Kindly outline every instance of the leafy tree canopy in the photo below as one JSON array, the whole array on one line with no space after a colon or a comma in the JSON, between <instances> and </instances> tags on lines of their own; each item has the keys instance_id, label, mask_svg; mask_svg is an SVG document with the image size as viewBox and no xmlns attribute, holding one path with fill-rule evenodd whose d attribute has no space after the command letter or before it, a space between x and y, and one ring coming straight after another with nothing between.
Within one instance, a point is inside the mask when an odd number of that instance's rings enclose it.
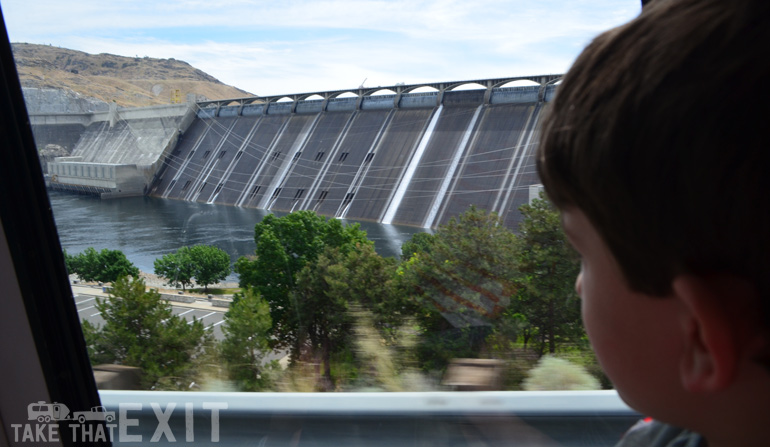
<instances>
[{"instance_id":1,"label":"leafy tree canopy","mask_svg":"<svg viewBox=\"0 0 770 447\"><path fill-rule=\"evenodd\" d=\"M585 336L580 315L580 304L574 288L574 282L580 269L578 255L569 244L561 227L559 214L548 202L541 198L519 208L525 217L520 226L520 233L518 244L520 276L518 280L519 288L512 310L526 321L526 328L522 333L525 343L531 340L538 354L555 353L559 343L576 343L581 341Z\"/></svg>"},{"instance_id":2,"label":"leafy tree canopy","mask_svg":"<svg viewBox=\"0 0 770 447\"><path fill-rule=\"evenodd\" d=\"M235 380L242 391L261 391L269 388L272 384L273 372L277 367L273 362L267 364L264 360L265 354L270 351L269 338L272 322L270 317L269 306L262 298L251 289L247 288L237 302L233 303L225 315L223 330L225 337L220 346L223 357L227 365L231 379Z\"/></svg>"},{"instance_id":3,"label":"leafy tree canopy","mask_svg":"<svg viewBox=\"0 0 770 447\"><path fill-rule=\"evenodd\" d=\"M231 270L230 257L225 251L214 246L202 245L197 245L190 248L189 253L193 266L193 275L197 284L204 286L205 291L208 291L207 286L223 280L230 274Z\"/></svg>"},{"instance_id":4,"label":"leafy tree canopy","mask_svg":"<svg viewBox=\"0 0 770 447\"><path fill-rule=\"evenodd\" d=\"M256 252L253 260L242 257L235 263L235 270L240 276L240 287L251 287L269 303L277 345L287 346L294 342L297 329L297 317L293 310L291 294L295 287L298 273L308 264L314 263L327 247L339 249L343 254L352 250L358 245L372 245L358 224L344 226L339 220L333 219L328 220L311 211L298 211L282 217L277 217L271 214L255 225Z\"/></svg>"},{"instance_id":5,"label":"leafy tree canopy","mask_svg":"<svg viewBox=\"0 0 770 447\"><path fill-rule=\"evenodd\" d=\"M190 247L182 247L174 253L165 255L154 262L154 269L156 275L166 278L170 284L176 286L181 285L184 291L186 286L192 285L193 279L207 291L207 286L225 279L231 270L229 255L224 251L214 246L202 245L197 245Z\"/></svg>"},{"instance_id":6,"label":"leafy tree canopy","mask_svg":"<svg viewBox=\"0 0 770 447\"><path fill-rule=\"evenodd\" d=\"M395 259L381 257L374 250L373 246L367 244L358 246L346 253L338 247L327 247L315 262L307 264L297 275L297 283L293 293L289 311L297 317L296 335L292 334L292 358L301 359L311 356L318 358L324 367L325 389L332 389L334 382L331 372L332 354L354 347L353 340L355 317L351 311L352 306L365 309L373 315L381 334L393 335L395 326L400 324L403 317L402 306L394 294L393 283L396 265Z\"/></svg>"},{"instance_id":7,"label":"leafy tree canopy","mask_svg":"<svg viewBox=\"0 0 770 447\"><path fill-rule=\"evenodd\" d=\"M113 282L123 276L128 276L139 277L139 270L126 257L122 251L105 249L98 252L91 246L78 255L70 255L64 251L65 263L69 273L78 275L81 280L86 281Z\"/></svg>"},{"instance_id":8,"label":"leafy tree canopy","mask_svg":"<svg viewBox=\"0 0 770 447\"><path fill-rule=\"evenodd\" d=\"M191 324L181 317L173 315L170 306L154 291L146 291L144 280L122 277L113 283L109 298L105 300L97 299L96 306L105 322L102 327L95 327L86 321L83 322L87 345L92 364L113 363L140 367L143 372L142 384L146 389L159 388L186 388L193 379L196 369L195 360L200 357L207 345L212 342L211 335L206 332L202 323L196 320Z\"/></svg>"},{"instance_id":9,"label":"leafy tree canopy","mask_svg":"<svg viewBox=\"0 0 770 447\"><path fill-rule=\"evenodd\" d=\"M486 326L499 315L508 304L515 289L516 264L515 235L504 226L496 214L472 207L457 218L453 218L445 225L440 227L432 237L419 236L418 246L425 247L415 253L409 261L403 264L403 271L424 306L439 311L454 327Z\"/></svg>"},{"instance_id":10,"label":"leafy tree canopy","mask_svg":"<svg viewBox=\"0 0 770 447\"><path fill-rule=\"evenodd\" d=\"M412 235L410 239L404 242L401 247L401 261L407 261L419 253L429 253L433 244L434 236L430 233L420 232Z\"/></svg>"},{"instance_id":11,"label":"leafy tree canopy","mask_svg":"<svg viewBox=\"0 0 770 447\"><path fill-rule=\"evenodd\" d=\"M475 357L480 354L486 337L491 333L516 291L515 282L517 271L516 236L502 224L496 214L472 207L463 214L437 229L433 236L414 236L420 238L411 246L412 256L400 266L401 287L413 298L422 336L418 348L418 355L425 369L441 369L453 357Z\"/></svg>"},{"instance_id":12,"label":"leafy tree canopy","mask_svg":"<svg viewBox=\"0 0 770 447\"><path fill-rule=\"evenodd\" d=\"M184 291L186 287L192 285L192 279L194 275L194 266L190 255L190 251L189 247L182 247L174 253L167 254L154 261L154 273L159 276L167 279L169 285L176 287L181 286Z\"/></svg>"}]
</instances>

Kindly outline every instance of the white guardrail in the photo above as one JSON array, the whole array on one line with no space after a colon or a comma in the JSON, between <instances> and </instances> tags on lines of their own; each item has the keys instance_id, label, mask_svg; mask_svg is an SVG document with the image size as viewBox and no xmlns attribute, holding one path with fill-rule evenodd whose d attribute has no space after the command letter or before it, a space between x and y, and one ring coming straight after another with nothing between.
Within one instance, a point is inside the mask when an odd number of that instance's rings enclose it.
<instances>
[{"instance_id":1,"label":"white guardrail","mask_svg":"<svg viewBox=\"0 0 770 447\"><path fill-rule=\"evenodd\" d=\"M211 392L100 391L101 401L108 411L114 411L118 418L106 426L114 445L176 445L183 444L233 446L421 446L612 446L640 416L626 406L614 391L367 393L235 393Z\"/></svg>"}]
</instances>

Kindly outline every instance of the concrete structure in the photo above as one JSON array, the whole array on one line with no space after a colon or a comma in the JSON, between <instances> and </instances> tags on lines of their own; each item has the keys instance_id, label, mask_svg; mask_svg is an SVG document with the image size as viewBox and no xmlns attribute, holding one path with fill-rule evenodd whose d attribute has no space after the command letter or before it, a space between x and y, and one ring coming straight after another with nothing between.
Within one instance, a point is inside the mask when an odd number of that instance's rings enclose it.
<instances>
[{"instance_id":1,"label":"concrete structure","mask_svg":"<svg viewBox=\"0 0 770 447\"><path fill-rule=\"evenodd\" d=\"M203 102L199 104L198 117L166 161L149 191L152 196L289 212L306 208L333 217L436 228L472 205L499 213L512 229L521 218L517 208L530 200L530 185L539 183L534 169L533 150L539 139L538 122L547 103L553 96L558 75L413 85ZM541 84L522 87L500 87L516 80L530 80ZM465 84L480 84L478 90L453 90ZM419 87L432 87L434 91L415 93ZM393 94L380 94L389 89Z\"/></svg>"},{"instance_id":2,"label":"concrete structure","mask_svg":"<svg viewBox=\"0 0 770 447\"><path fill-rule=\"evenodd\" d=\"M81 130L71 156L58 158L48 166L49 184L54 188L96 193L106 197L143 193L159 197L288 212L307 209L332 217L435 228L474 205L500 214L508 227L515 228L521 218L517 208L530 200L530 186L539 183L534 169L533 150L539 139L538 125L543 111L554 94L559 75L534 76L431 83L222 100L135 109L116 109L92 114L31 116L33 130L47 141L55 138L59 129L63 140L70 141ZM515 81L529 81L529 86L506 86ZM479 89L462 90L468 84Z\"/></svg>"},{"instance_id":3,"label":"concrete structure","mask_svg":"<svg viewBox=\"0 0 770 447\"><path fill-rule=\"evenodd\" d=\"M279 113L287 108L291 113L306 111L328 111L329 102L335 99L341 99L347 95L352 95L357 109L364 109L364 103L377 98L381 104L387 103L387 107L399 107L403 95L412 93L416 90L426 88L435 90L438 94L431 105L440 105L443 101L443 93L457 89L462 86L477 85L485 90L483 101L488 104L493 103L492 96L495 92L498 100L504 98L506 94L499 94L500 88L504 85L518 81L528 81L539 86L535 89L537 96L525 95L527 101L542 101L546 91L546 87L560 80L562 75L551 75L524 76L488 79L412 84L408 85L402 84L354 89L269 96L203 101L197 103L200 107L207 110L206 116L216 117L220 115L220 111L223 107L237 106L239 116L245 107L250 105L263 106L258 108L262 114ZM389 101L381 101L382 92L390 92ZM312 106L306 104L310 98L318 98ZM278 104L283 101L290 101L288 108L286 103Z\"/></svg>"},{"instance_id":4,"label":"concrete structure","mask_svg":"<svg viewBox=\"0 0 770 447\"><path fill-rule=\"evenodd\" d=\"M129 366L112 364L102 364L93 366L94 377L99 390L140 390L141 378L142 373L141 368Z\"/></svg>"},{"instance_id":5,"label":"concrete structure","mask_svg":"<svg viewBox=\"0 0 770 447\"><path fill-rule=\"evenodd\" d=\"M452 359L442 380L442 385L449 386L455 391L493 391L502 389L503 375L505 368L505 361L494 359L465 359Z\"/></svg>"},{"instance_id":6,"label":"concrete structure","mask_svg":"<svg viewBox=\"0 0 770 447\"><path fill-rule=\"evenodd\" d=\"M186 303L192 303L197 301L197 297L190 295L186 295L181 292L177 294L172 294L162 293L160 298L169 301L179 302Z\"/></svg>"},{"instance_id":7,"label":"concrete structure","mask_svg":"<svg viewBox=\"0 0 770 447\"><path fill-rule=\"evenodd\" d=\"M47 166L47 180L49 188L95 194L104 198L144 194L158 169L165 155L170 154L176 143L179 135L186 130L195 118L195 107L192 103L131 109L119 109L113 106L109 111L83 114L67 114L29 115L38 145L56 140L71 151L72 156L57 158Z\"/></svg>"},{"instance_id":8,"label":"concrete structure","mask_svg":"<svg viewBox=\"0 0 770 447\"><path fill-rule=\"evenodd\" d=\"M96 194L106 198L137 195L143 192L147 182L135 164L84 163L82 157L58 157L55 161L48 164L49 187L55 189Z\"/></svg>"}]
</instances>

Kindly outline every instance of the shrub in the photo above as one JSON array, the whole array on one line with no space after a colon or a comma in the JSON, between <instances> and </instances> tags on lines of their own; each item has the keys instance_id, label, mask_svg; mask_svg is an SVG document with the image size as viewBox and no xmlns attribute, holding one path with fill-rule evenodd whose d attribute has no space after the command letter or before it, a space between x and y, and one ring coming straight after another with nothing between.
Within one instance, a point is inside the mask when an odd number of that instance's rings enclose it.
<instances>
[{"instance_id":1,"label":"shrub","mask_svg":"<svg viewBox=\"0 0 770 447\"><path fill-rule=\"evenodd\" d=\"M598 380L590 374L582 367L566 360L550 356L544 356L540 360L535 368L530 371L528 376L523 385L524 390L531 391L556 390L597 390L601 388Z\"/></svg>"}]
</instances>

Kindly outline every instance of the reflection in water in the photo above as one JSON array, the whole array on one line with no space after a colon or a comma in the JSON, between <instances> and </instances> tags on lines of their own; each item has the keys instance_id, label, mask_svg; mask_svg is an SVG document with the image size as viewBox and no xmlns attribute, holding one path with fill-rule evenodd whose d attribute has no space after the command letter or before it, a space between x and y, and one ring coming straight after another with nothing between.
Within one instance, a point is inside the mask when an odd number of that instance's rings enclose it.
<instances>
[{"instance_id":1,"label":"reflection in water","mask_svg":"<svg viewBox=\"0 0 770 447\"><path fill-rule=\"evenodd\" d=\"M50 198L62 247L72 254L79 253L89 246L100 250L104 248L121 250L141 270L152 273L154 260L183 246L203 244L216 246L228 252L233 262L240 256L253 254L255 249L254 237L254 225L267 215L269 211L147 197L137 197L112 200L103 200L93 197L49 191ZM376 251L384 256L399 256L401 244L417 232L426 231L425 229L364 222L360 222L362 228L375 243ZM344 220L344 224L351 224L355 221ZM237 276L231 275L230 280L236 280ZM280 216L286 213L273 213Z\"/></svg>"}]
</instances>

